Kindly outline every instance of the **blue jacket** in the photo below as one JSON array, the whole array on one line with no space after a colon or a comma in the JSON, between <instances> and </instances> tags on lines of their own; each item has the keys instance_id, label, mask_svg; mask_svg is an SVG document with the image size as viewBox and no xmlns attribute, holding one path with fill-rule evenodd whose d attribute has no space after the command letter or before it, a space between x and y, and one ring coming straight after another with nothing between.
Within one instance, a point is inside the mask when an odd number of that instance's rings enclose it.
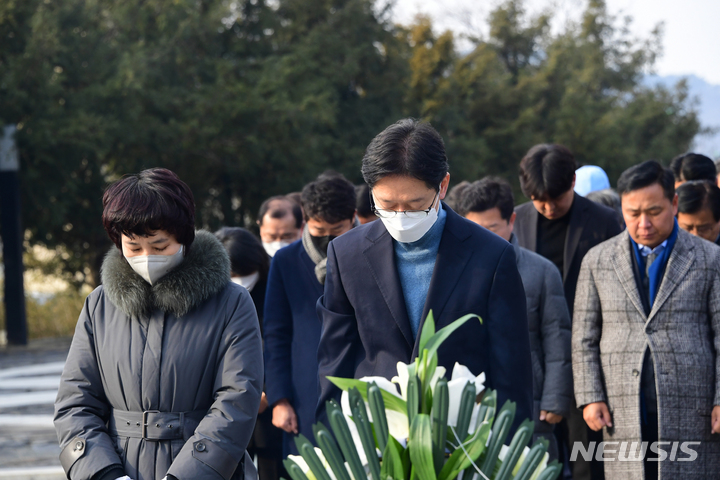
<instances>
[{"instance_id":1,"label":"blue jacket","mask_svg":"<svg viewBox=\"0 0 720 480\"><path fill-rule=\"evenodd\" d=\"M456 361L466 366L476 375L485 372L487 386L498 391L499 408L507 399L517 402L516 426L526 418L531 418L533 385L525 296L522 281L518 272L513 246L496 235L461 217L445 205L447 218L422 318L432 309L438 329L469 313L481 315L482 325L476 320L469 321L450 336L439 350L439 364L445 366L449 375ZM322 331L318 353L320 393L317 416L324 418L325 402L331 398L339 398L339 390L325 378L331 376L358 378L372 375L390 378L396 375L396 362L409 363L418 353L418 338L413 338L395 262L392 238L380 220L354 229L332 241L328 251L327 276L323 295L318 302L318 314L322 322Z\"/></svg>"},{"instance_id":2,"label":"blue jacket","mask_svg":"<svg viewBox=\"0 0 720 480\"><path fill-rule=\"evenodd\" d=\"M312 426L314 422L318 391L317 382L317 349L320 336L320 323L315 310L316 302L322 294L323 288L316 277L313 264L299 240L277 252L271 263L265 299L264 320L265 391L270 405L284 398L289 400L297 414L299 431L312 441L313 437ZM284 433L284 454L296 453L292 435Z\"/></svg>"}]
</instances>

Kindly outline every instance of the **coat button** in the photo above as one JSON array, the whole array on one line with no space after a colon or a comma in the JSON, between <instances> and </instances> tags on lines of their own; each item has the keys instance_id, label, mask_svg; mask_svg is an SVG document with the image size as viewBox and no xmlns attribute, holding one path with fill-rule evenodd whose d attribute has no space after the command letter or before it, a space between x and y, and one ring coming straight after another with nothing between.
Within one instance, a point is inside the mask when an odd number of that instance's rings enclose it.
<instances>
[{"instance_id":1,"label":"coat button","mask_svg":"<svg viewBox=\"0 0 720 480\"><path fill-rule=\"evenodd\" d=\"M75 450L78 451L83 449L84 447L84 446L83 442L79 441L75 443Z\"/></svg>"},{"instance_id":2,"label":"coat button","mask_svg":"<svg viewBox=\"0 0 720 480\"><path fill-rule=\"evenodd\" d=\"M632 374L637 377L640 373L639 370L635 369L633 369Z\"/></svg>"},{"instance_id":3,"label":"coat button","mask_svg":"<svg viewBox=\"0 0 720 480\"><path fill-rule=\"evenodd\" d=\"M200 443L196 444L195 448L198 452L202 452L206 450L206 447L204 443Z\"/></svg>"}]
</instances>

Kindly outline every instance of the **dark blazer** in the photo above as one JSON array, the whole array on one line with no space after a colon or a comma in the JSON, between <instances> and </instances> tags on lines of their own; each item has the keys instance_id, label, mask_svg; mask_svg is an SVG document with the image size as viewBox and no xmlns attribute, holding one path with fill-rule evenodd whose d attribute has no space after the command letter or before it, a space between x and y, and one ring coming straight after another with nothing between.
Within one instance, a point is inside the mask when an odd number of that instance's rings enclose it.
<instances>
[{"instance_id":1,"label":"dark blazer","mask_svg":"<svg viewBox=\"0 0 720 480\"><path fill-rule=\"evenodd\" d=\"M315 410L317 402L317 350L321 327L314 306L324 290L314 272L315 265L308 256L300 239L277 252L271 263L266 293L264 313L264 350L266 371L265 380L265 392L270 406L285 397L290 401L298 417L298 428L308 439L313 439L312 425L315 419ZM284 433L284 453L297 453L291 434Z\"/></svg>"},{"instance_id":2,"label":"dark blazer","mask_svg":"<svg viewBox=\"0 0 720 480\"><path fill-rule=\"evenodd\" d=\"M517 402L516 424L532 415L532 378L525 296L512 245L496 235L461 217L444 204L447 215L422 319L432 308L437 330L468 313L479 314L484 321L471 320L451 335L438 351L439 365L445 366L449 375L456 361L465 365L476 375L485 372L487 386L498 391L499 407L508 399ZM339 391L325 377L332 376L359 378L366 376L382 376L389 379L397 374L397 362L408 363L418 355L418 338L413 338L395 260L393 240L380 220L354 229L331 242L329 248L324 296L318 301L318 313L322 322L322 331L318 353L320 392L318 418L324 418L325 402L331 398L339 398Z\"/></svg>"},{"instance_id":3,"label":"dark blazer","mask_svg":"<svg viewBox=\"0 0 720 480\"><path fill-rule=\"evenodd\" d=\"M617 219L617 214L614 210L591 201L575 193L565 245L564 256L564 268L562 273L565 295L571 319L573 313L574 301L577 282L583 257L593 247L619 234L622 230ZM537 239L537 226L539 213L531 202L527 202L516 207L515 211L517 215L514 228L514 232L517 237L520 246L536 253Z\"/></svg>"}]
</instances>

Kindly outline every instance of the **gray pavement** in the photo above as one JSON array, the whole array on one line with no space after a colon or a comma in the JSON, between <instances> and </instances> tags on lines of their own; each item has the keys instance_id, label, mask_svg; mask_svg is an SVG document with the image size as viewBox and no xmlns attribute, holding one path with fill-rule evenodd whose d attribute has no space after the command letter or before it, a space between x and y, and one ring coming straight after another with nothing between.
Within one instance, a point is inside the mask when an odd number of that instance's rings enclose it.
<instances>
[{"instance_id":1,"label":"gray pavement","mask_svg":"<svg viewBox=\"0 0 720 480\"><path fill-rule=\"evenodd\" d=\"M70 338L33 340L26 346L8 346L0 347L0 480L16 479L31 480L35 479L52 480L65 478L58 459L59 449L52 422L53 406L61 371L71 342Z\"/></svg>"}]
</instances>

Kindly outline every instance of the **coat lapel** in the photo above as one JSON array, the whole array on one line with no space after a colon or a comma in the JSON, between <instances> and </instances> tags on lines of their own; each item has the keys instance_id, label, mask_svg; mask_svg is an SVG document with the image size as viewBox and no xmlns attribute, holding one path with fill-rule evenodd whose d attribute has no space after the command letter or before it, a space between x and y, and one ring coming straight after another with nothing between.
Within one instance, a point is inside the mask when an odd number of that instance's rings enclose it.
<instances>
[{"instance_id":1,"label":"coat lapel","mask_svg":"<svg viewBox=\"0 0 720 480\"><path fill-rule=\"evenodd\" d=\"M589 201L577 194L574 194L574 204L571 213L565 244L563 263L563 280L566 279L571 267L587 218L586 212Z\"/></svg>"},{"instance_id":2,"label":"coat lapel","mask_svg":"<svg viewBox=\"0 0 720 480\"><path fill-rule=\"evenodd\" d=\"M636 282L631 261L634 261L630 247L630 242L629 235L626 231L618 240L616 244L615 253L610 260L621 283L626 293L631 301L643 318L647 318Z\"/></svg>"},{"instance_id":3,"label":"coat lapel","mask_svg":"<svg viewBox=\"0 0 720 480\"><path fill-rule=\"evenodd\" d=\"M362 252L384 299L393 317L409 346L413 345L414 341L400 281L395 261L392 238L380 220L373 222L366 235L369 245Z\"/></svg>"},{"instance_id":4,"label":"coat lapel","mask_svg":"<svg viewBox=\"0 0 720 480\"><path fill-rule=\"evenodd\" d=\"M426 318L432 308L434 319L439 319L465 268L473 251L467 248L462 248L463 241L472 235L465 220L443 204L447 217L432 276L418 332L421 332ZM418 348L419 334L414 342L414 346L412 358L418 355Z\"/></svg>"},{"instance_id":5,"label":"coat lapel","mask_svg":"<svg viewBox=\"0 0 720 480\"><path fill-rule=\"evenodd\" d=\"M648 322L652 319L667 300L675 289L684 279L695 260L694 247L688 240L690 235L681 230L678 233L678 237L669 258L662 281L648 318Z\"/></svg>"}]
</instances>

